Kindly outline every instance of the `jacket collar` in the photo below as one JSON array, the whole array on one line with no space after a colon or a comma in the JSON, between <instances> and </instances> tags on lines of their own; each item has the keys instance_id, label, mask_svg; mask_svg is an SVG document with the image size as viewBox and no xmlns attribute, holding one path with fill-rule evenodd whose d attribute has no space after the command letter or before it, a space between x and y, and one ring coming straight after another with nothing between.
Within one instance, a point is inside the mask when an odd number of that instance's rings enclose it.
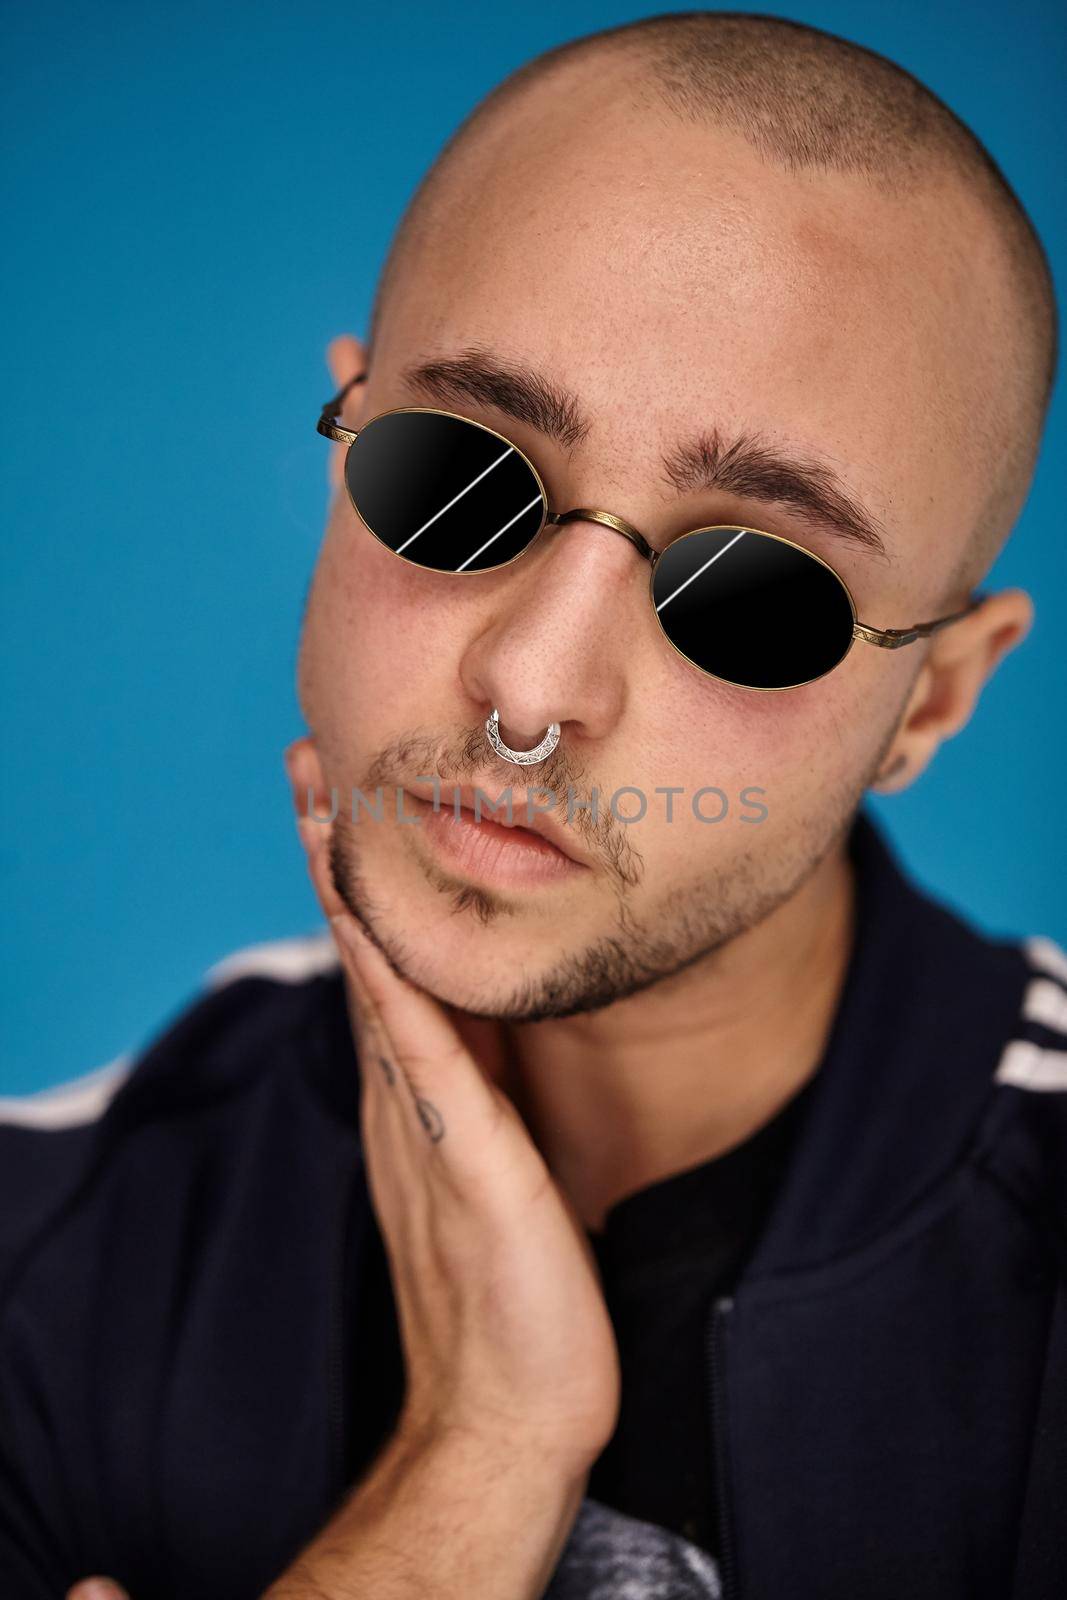
<instances>
[{"instance_id":1,"label":"jacket collar","mask_svg":"<svg viewBox=\"0 0 1067 1600\"><path fill-rule=\"evenodd\" d=\"M1025 958L1016 942L988 938L911 880L865 806L854 816L847 847L857 886L853 950L822 1060L798 1120L792 1155L742 1283L821 1264L875 1239L896 1223L911 1205L964 1161L992 1092L998 1057L1017 1017L1027 976Z\"/></svg>"}]
</instances>

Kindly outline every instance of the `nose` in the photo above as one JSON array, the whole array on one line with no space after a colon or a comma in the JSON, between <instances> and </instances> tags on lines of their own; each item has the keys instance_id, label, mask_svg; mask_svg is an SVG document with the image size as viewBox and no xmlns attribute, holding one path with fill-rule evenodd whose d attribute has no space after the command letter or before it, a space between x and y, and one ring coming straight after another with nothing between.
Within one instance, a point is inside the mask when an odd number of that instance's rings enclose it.
<instances>
[{"instance_id":1,"label":"nose","mask_svg":"<svg viewBox=\"0 0 1067 1600\"><path fill-rule=\"evenodd\" d=\"M487 602L489 618L468 643L460 663L461 682L480 712L499 708L501 738L516 749L535 745L551 722L569 725L587 739L602 739L617 721L625 703L637 641L652 619L644 615L641 602L647 590L648 567L637 555L629 533L606 521L608 513L591 513L583 508L553 519L557 526L544 531L542 549L499 575L499 586Z\"/></svg>"}]
</instances>

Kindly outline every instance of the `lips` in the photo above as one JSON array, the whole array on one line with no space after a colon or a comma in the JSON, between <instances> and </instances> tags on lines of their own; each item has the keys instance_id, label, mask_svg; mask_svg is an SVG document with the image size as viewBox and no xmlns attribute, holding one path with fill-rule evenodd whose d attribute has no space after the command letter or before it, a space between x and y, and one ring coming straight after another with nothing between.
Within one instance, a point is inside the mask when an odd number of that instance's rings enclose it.
<instances>
[{"instance_id":1,"label":"lips","mask_svg":"<svg viewBox=\"0 0 1067 1600\"><path fill-rule=\"evenodd\" d=\"M533 833L579 865L589 865L588 860L565 826L559 822L553 813L533 810L527 820L527 787L516 788L487 781L481 784L452 784L442 781L438 787L440 814L448 815L453 813L455 798L458 791L461 808L468 813L470 822L476 821L475 796L478 791L480 817L501 827L515 830L517 835ZM409 793L432 804L435 794L432 785L413 783L406 786ZM509 822L506 799L509 792L511 797L511 818ZM534 805L542 795L535 789L530 798ZM498 810L490 809L494 805L500 805Z\"/></svg>"}]
</instances>

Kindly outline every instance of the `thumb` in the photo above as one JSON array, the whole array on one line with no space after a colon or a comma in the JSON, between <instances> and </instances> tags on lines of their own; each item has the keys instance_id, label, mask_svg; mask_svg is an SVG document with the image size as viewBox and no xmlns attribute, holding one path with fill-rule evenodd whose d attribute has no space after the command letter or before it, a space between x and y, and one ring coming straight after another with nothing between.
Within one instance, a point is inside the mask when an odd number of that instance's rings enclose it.
<instances>
[{"instance_id":1,"label":"thumb","mask_svg":"<svg viewBox=\"0 0 1067 1600\"><path fill-rule=\"evenodd\" d=\"M67 1592L66 1600L130 1600L127 1592L110 1578L93 1576L80 1581Z\"/></svg>"}]
</instances>

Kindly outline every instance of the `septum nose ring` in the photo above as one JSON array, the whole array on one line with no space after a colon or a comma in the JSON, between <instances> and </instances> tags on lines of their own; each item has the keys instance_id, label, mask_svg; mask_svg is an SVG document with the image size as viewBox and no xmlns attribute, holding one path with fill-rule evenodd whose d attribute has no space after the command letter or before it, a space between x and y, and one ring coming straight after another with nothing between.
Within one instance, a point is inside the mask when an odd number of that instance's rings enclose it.
<instances>
[{"instance_id":1,"label":"septum nose ring","mask_svg":"<svg viewBox=\"0 0 1067 1600\"><path fill-rule=\"evenodd\" d=\"M485 731L490 745L497 754L511 763L528 766L541 762L556 749L560 735L560 726L556 721L550 724L543 739L534 747L525 751L514 750L505 744L499 736L499 711L495 706L485 725Z\"/></svg>"}]
</instances>

